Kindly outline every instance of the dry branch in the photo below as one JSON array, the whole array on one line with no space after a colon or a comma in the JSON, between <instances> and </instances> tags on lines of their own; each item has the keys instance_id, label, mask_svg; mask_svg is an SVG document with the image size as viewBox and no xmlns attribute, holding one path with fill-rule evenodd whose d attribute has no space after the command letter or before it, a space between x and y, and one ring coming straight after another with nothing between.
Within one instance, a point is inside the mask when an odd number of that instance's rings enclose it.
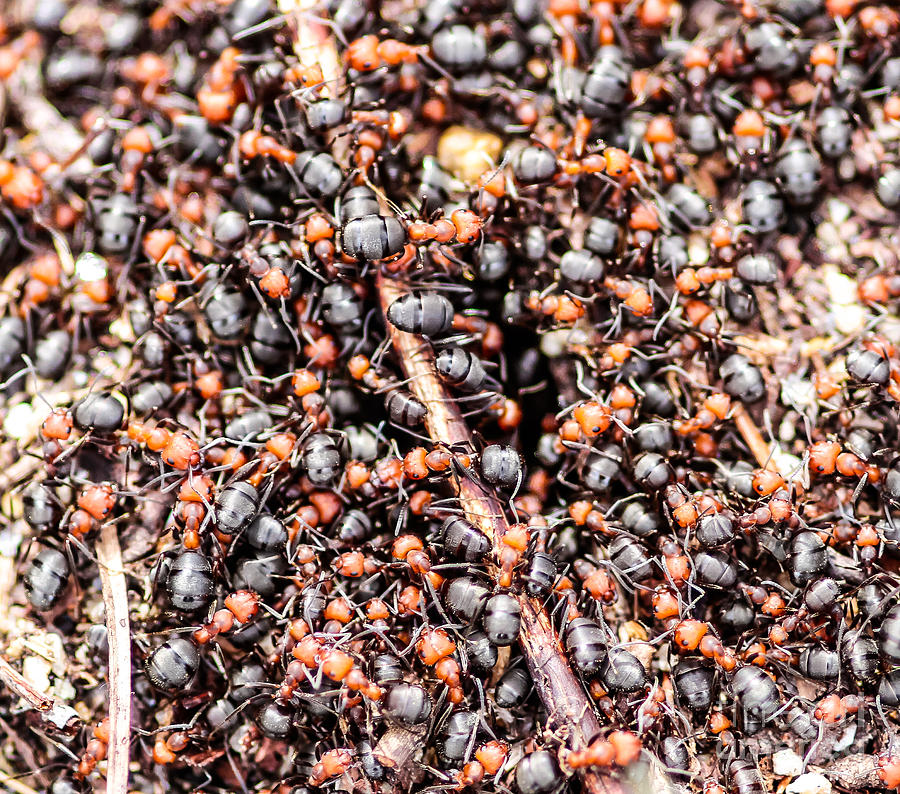
<instances>
[{"instance_id":1,"label":"dry branch","mask_svg":"<svg viewBox=\"0 0 900 794\"><path fill-rule=\"evenodd\" d=\"M107 774L107 794L125 794L128 790L128 776L131 718L131 637L127 595L127 586L116 527L113 522L107 522L102 526L96 550L99 563L109 643L109 707L110 735Z\"/></svg>"},{"instance_id":2,"label":"dry branch","mask_svg":"<svg viewBox=\"0 0 900 794\"><path fill-rule=\"evenodd\" d=\"M28 703L33 709L37 710L43 720L58 730L74 735L82 723L74 709L58 701L36 688L7 662L4 658L0 656L0 679L8 689Z\"/></svg>"},{"instance_id":3,"label":"dry branch","mask_svg":"<svg viewBox=\"0 0 900 794\"><path fill-rule=\"evenodd\" d=\"M4 770L0 770L0 785L7 789L15 794L39 794L36 790L26 785L16 778L10 775Z\"/></svg>"},{"instance_id":4,"label":"dry branch","mask_svg":"<svg viewBox=\"0 0 900 794\"><path fill-rule=\"evenodd\" d=\"M325 97L340 95L343 85L343 73L332 30L315 16L315 8L320 5L317 0L278 0L279 10L286 14L294 32L294 51L300 62L307 66L319 65L323 76L321 95ZM421 757L423 746L421 732L413 728L396 726L389 729L381 738L374 749L375 754L396 772L399 785L408 789L412 776L411 763ZM334 159L347 169L349 156L348 143L345 136L337 136L330 141ZM376 787L375 783L359 781L356 789L361 792L372 792ZM377 788L382 791L388 790L385 784Z\"/></svg>"},{"instance_id":5,"label":"dry branch","mask_svg":"<svg viewBox=\"0 0 900 794\"><path fill-rule=\"evenodd\" d=\"M570 747L578 749L589 743L601 731L598 719L580 681L573 672L549 617L539 600L518 594L522 617L520 643L536 688L548 713L548 727L555 735L568 740ZM412 393L429 408L425 426L433 441L450 445L461 445L474 450L471 433L454 400L437 377L431 348L422 337L401 331L386 322L395 349ZM495 549L509 526L502 505L495 492L474 475L461 477L454 474L453 485L466 518L491 539ZM585 791L597 794L614 794L623 790L619 782L606 775L586 770L582 776ZM385 314L389 305L406 292L406 288L379 272L377 283L382 309Z\"/></svg>"},{"instance_id":6,"label":"dry branch","mask_svg":"<svg viewBox=\"0 0 900 794\"><path fill-rule=\"evenodd\" d=\"M772 451L762 436L757 426L744 407L742 403L736 402L733 407L732 414L737 429L761 468L772 470L777 470L772 457Z\"/></svg>"},{"instance_id":7,"label":"dry branch","mask_svg":"<svg viewBox=\"0 0 900 794\"><path fill-rule=\"evenodd\" d=\"M317 65L321 68L324 81L321 91L324 96L337 96L340 92L342 70L332 30L316 14L316 8L321 9L322 5L318 0L279 0L279 9L289 15L289 22L294 28L294 51L301 63L308 66Z\"/></svg>"},{"instance_id":8,"label":"dry branch","mask_svg":"<svg viewBox=\"0 0 900 794\"><path fill-rule=\"evenodd\" d=\"M599 722L579 680L573 673L549 618L539 601L520 595L522 626L520 641L535 684L549 715L549 727L576 748L585 746L600 730ZM436 376L431 349L421 337L399 331L388 323L393 343L413 392L429 409L426 426L432 439L448 444L462 444L474 448L468 426ZM296 31L294 49L303 64L320 64L325 80L325 92L338 86L341 73L334 40L329 31L310 14L312 0L279 0L279 8L290 15ZM502 505L493 491L472 478L453 476L453 482L466 518L477 526L497 545L508 527ZM376 751L394 759L403 780L404 768L414 756L415 736L395 736L397 746L410 749L403 753L381 741ZM616 794L622 791L620 784L607 776L587 771L582 774L585 791L597 794ZM377 284L383 311L405 290L379 272ZM343 161L345 153L334 153L339 163Z\"/></svg>"},{"instance_id":9,"label":"dry branch","mask_svg":"<svg viewBox=\"0 0 900 794\"><path fill-rule=\"evenodd\" d=\"M67 119L45 98L41 75L41 59L34 56L23 59L4 85L11 103L15 106L23 122L35 136L39 148L49 154L57 163L69 165L72 158L77 156L84 146L84 137L72 123ZM86 159L78 164L78 168L70 172L86 173L92 164Z\"/></svg>"}]
</instances>

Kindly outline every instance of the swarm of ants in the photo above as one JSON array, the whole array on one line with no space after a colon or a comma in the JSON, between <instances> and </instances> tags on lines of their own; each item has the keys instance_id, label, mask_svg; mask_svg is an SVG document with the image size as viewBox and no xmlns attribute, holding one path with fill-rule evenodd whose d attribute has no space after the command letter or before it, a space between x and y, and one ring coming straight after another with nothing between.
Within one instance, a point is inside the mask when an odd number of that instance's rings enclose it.
<instances>
[{"instance_id":1,"label":"swarm of ants","mask_svg":"<svg viewBox=\"0 0 900 794\"><path fill-rule=\"evenodd\" d=\"M900 16L890 3L836 0L11 0L0 9L0 783L13 793L248 792L667 792L816 794L900 788L900 353L898 229L900 214Z\"/></svg>"}]
</instances>

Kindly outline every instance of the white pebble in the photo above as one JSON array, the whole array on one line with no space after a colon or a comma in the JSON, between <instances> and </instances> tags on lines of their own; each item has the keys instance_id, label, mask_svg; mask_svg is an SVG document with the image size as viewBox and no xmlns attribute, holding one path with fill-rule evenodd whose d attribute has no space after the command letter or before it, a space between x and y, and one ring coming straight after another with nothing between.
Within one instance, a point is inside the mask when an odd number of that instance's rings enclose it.
<instances>
[{"instance_id":1,"label":"white pebble","mask_svg":"<svg viewBox=\"0 0 900 794\"><path fill-rule=\"evenodd\" d=\"M108 263L104 258L93 252L86 252L78 256L75 262L75 272L77 277L83 281L89 282L102 279L106 277L108 272Z\"/></svg>"},{"instance_id":2,"label":"white pebble","mask_svg":"<svg viewBox=\"0 0 900 794\"><path fill-rule=\"evenodd\" d=\"M802 377L794 373L790 373L782 380L781 399L784 404L795 407L799 410L817 405L817 398L815 386L811 380Z\"/></svg>"},{"instance_id":3,"label":"white pebble","mask_svg":"<svg viewBox=\"0 0 900 794\"><path fill-rule=\"evenodd\" d=\"M10 408L3 425L3 430L9 438L20 440L30 439L36 436L43 421L50 412L50 408L43 402L34 404L26 402L22 402Z\"/></svg>"},{"instance_id":4,"label":"white pebble","mask_svg":"<svg viewBox=\"0 0 900 794\"><path fill-rule=\"evenodd\" d=\"M45 693L50 688L50 679L51 665L47 660L37 656L30 655L23 660L22 669L22 674L24 678L38 690Z\"/></svg>"},{"instance_id":5,"label":"white pebble","mask_svg":"<svg viewBox=\"0 0 900 794\"><path fill-rule=\"evenodd\" d=\"M708 263L710 257L709 246L706 237L699 233L695 233L690 236L688 246L688 252L690 265L696 267L702 266Z\"/></svg>"},{"instance_id":6,"label":"white pebble","mask_svg":"<svg viewBox=\"0 0 900 794\"><path fill-rule=\"evenodd\" d=\"M805 773L794 780L786 787L786 794L830 794L832 790L832 784L825 776L819 773Z\"/></svg>"},{"instance_id":7,"label":"white pebble","mask_svg":"<svg viewBox=\"0 0 900 794\"><path fill-rule=\"evenodd\" d=\"M842 306L838 306L834 312L835 328L844 335L859 333L864 327L868 318L867 310L859 304L849 304Z\"/></svg>"},{"instance_id":8,"label":"white pebble","mask_svg":"<svg viewBox=\"0 0 900 794\"><path fill-rule=\"evenodd\" d=\"M563 328L547 332L541 337L540 346L541 352L549 358L556 358L561 356L566 353L570 345L581 344L585 342L587 337L583 331L574 327L572 328Z\"/></svg>"},{"instance_id":9,"label":"white pebble","mask_svg":"<svg viewBox=\"0 0 900 794\"><path fill-rule=\"evenodd\" d=\"M796 777L802 772L803 766L803 759L791 749L785 749L774 753L772 757L773 771L776 776L781 777Z\"/></svg>"},{"instance_id":10,"label":"white pebble","mask_svg":"<svg viewBox=\"0 0 900 794\"><path fill-rule=\"evenodd\" d=\"M545 333L541 338L540 343L541 352L549 358L555 358L560 356L565 352L568 339L568 334L563 330L557 330Z\"/></svg>"},{"instance_id":11,"label":"white pebble","mask_svg":"<svg viewBox=\"0 0 900 794\"><path fill-rule=\"evenodd\" d=\"M827 213L832 223L839 225L845 222L851 217L853 210L848 204L836 198L830 198L827 202Z\"/></svg>"},{"instance_id":12,"label":"white pebble","mask_svg":"<svg viewBox=\"0 0 900 794\"><path fill-rule=\"evenodd\" d=\"M841 272L836 266L829 264L822 268L825 283L831 302L838 305L849 305L857 302L857 286L855 281Z\"/></svg>"},{"instance_id":13,"label":"white pebble","mask_svg":"<svg viewBox=\"0 0 900 794\"><path fill-rule=\"evenodd\" d=\"M772 460L778 472L783 478L788 479L796 477L802 473L804 469L802 459L795 455L785 452L778 446L772 453Z\"/></svg>"}]
</instances>

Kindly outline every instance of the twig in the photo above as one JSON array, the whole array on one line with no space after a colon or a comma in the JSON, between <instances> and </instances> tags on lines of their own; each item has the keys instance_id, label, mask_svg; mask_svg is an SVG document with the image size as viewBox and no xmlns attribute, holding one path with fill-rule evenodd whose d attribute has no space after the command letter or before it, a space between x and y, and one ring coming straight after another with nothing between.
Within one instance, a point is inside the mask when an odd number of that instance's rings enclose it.
<instances>
[{"instance_id":1,"label":"twig","mask_svg":"<svg viewBox=\"0 0 900 794\"><path fill-rule=\"evenodd\" d=\"M128 790L128 777L131 719L131 640L126 581L116 526L110 521L102 526L96 550L99 564L109 643L109 707L110 735L107 774L107 794L126 794Z\"/></svg>"},{"instance_id":2,"label":"twig","mask_svg":"<svg viewBox=\"0 0 900 794\"><path fill-rule=\"evenodd\" d=\"M775 471L776 467L772 457L772 451L763 438L754 421L747 412L742 403L736 401L732 410L732 415L739 433L747 444L761 468Z\"/></svg>"},{"instance_id":3,"label":"twig","mask_svg":"<svg viewBox=\"0 0 900 794\"><path fill-rule=\"evenodd\" d=\"M26 785L16 778L9 775L6 771L0 770L0 785L7 789L15 794L39 794L36 790Z\"/></svg>"},{"instance_id":4,"label":"twig","mask_svg":"<svg viewBox=\"0 0 900 794\"><path fill-rule=\"evenodd\" d=\"M12 602L12 592L17 580L17 557L23 538L23 522L13 522L0 529L0 636L6 636L11 629L10 610ZM6 491L6 499L10 492ZM3 508L7 504L4 499Z\"/></svg>"},{"instance_id":5,"label":"twig","mask_svg":"<svg viewBox=\"0 0 900 794\"><path fill-rule=\"evenodd\" d=\"M600 725L581 683L572 671L550 619L539 600L518 594L522 620L519 640L536 688L548 713L548 727L555 735L568 739L574 750L584 747L600 732ZM449 445L461 445L474 450L471 434L454 401L437 378L431 348L421 337L401 331L386 322L391 338L412 392L428 409L426 428L431 437ZM453 475L453 485L466 518L491 539L496 549L508 526L502 504L492 489L474 475L461 476ZM584 791L599 794L611 794L624 790L617 781L593 771L582 771ZM405 287L379 273L376 281L384 314L389 305L406 292Z\"/></svg>"},{"instance_id":6,"label":"twig","mask_svg":"<svg viewBox=\"0 0 900 794\"><path fill-rule=\"evenodd\" d=\"M333 33L330 27L321 21L323 17L316 14L317 7L322 13L323 7L319 0L278 0L279 10L287 15L294 30L294 52L302 65L309 66L319 65L323 76L323 83L318 89L322 97L338 97L344 88L343 72ZM334 159L345 168L348 164L349 146L347 136L334 134L329 141Z\"/></svg>"},{"instance_id":7,"label":"twig","mask_svg":"<svg viewBox=\"0 0 900 794\"><path fill-rule=\"evenodd\" d=\"M9 615L11 600L11 595L17 579L16 564L16 557L0 553L0 635L4 635L9 631L10 625Z\"/></svg>"},{"instance_id":8,"label":"twig","mask_svg":"<svg viewBox=\"0 0 900 794\"><path fill-rule=\"evenodd\" d=\"M43 92L39 58L32 56L20 62L14 73L6 82L6 86L11 104L15 105L23 122L36 137L41 148L45 151L58 163L65 163L83 148L84 137L72 123L67 119L43 96ZM86 173L90 166L90 162L86 158L77 168L78 173Z\"/></svg>"},{"instance_id":9,"label":"twig","mask_svg":"<svg viewBox=\"0 0 900 794\"><path fill-rule=\"evenodd\" d=\"M323 8L317 0L278 0L278 9L287 16L294 29L293 49L300 62L307 66L319 65L324 79L319 91L323 97L338 97L343 89L343 74L334 36L330 28L316 19L315 7ZM381 737L374 750L396 773L399 784L402 788L408 788L412 777L410 767L412 760L422 756L422 732L416 729L396 726L391 728ZM349 158L349 145L346 136L336 135L329 141L334 159L346 170ZM387 791L389 786L359 781L357 785L360 792Z\"/></svg>"},{"instance_id":10,"label":"twig","mask_svg":"<svg viewBox=\"0 0 900 794\"><path fill-rule=\"evenodd\" d=\"M326 96L335 96L339 93L342 71L333 35L329 27L316 19L315 9L322 6L319 0L279 0L279 9L290 16L291 21L295 28L294 51L301 63L309 66L318 64L322 71L324 83L322 87L322 94Z\"/></svg>"},{"instance_id":11,"label":"twig","mask_svg":"<svg viewBox=\"0 0 900 794\"><path fill-rule=\"evenodd\" d=\"M23 761L26 769L32 770L28 777L32 777L40 786L46 788L50 782L43 766L37 757L36 748L27 740L26 736L11 727L4 719L0 718L0 727Z\"/></svg>"},{"instance_id":12,"label":"twig","mask_svg":"<svg viewBox=\"0 0 900 794\"><path fill-rule=\"evenodd\" d=\"M36 688L7 662L5 658L0 655L0 680L15 694L27 702L31 707L39 712L42 719L58 730L70 734L75 734L82 723L74 709L58 701Z\"/></svg>"},{"instance_id":13,"label":"twig","mask_svg":"<svg viewBox=\"0 0 900 794\"><path fill-rule=\"evenodd\" d=\"M600 731L599 723L579 681L572 672L549 618L538 601L518 595L522 609L521 643L533 678L550 716L550 723L561 735L566 733L574 747L584 746ZM429 409L426 426L431 437L452 444L464 444L473 449L469 428L436 377L431 350L420 337L399 331L388 323L392 338L413 392ZM310 12L314 4L313 0L279 0L279 9L292 15L296 29L294 49L302 64L320 64L325 82L322 93L339 92L341 73L334 38L325 26L315 21ZM454 476L453 480L465 515L497 545L508 527L501 504L493 491L474 479ZM416 738L407 731L390 743L379 742L378 751L395 761L402 781L403 770L415 755ZM586 770L583 774L584 791L599 794L616 794L623 790L616 781ZM379 271L377 283L383 310L404 291L394 282L387 281ZM334 151L335 160L343 164L347 151Z\"/></svg>"},{"instance_id":14,"label":"twig","mask_svg":"<svg viewBox=\"0 0 900 794\"><path fill-rule=\"evenodd\" d=\"M32 476L43 464L43 459L35 455L23 455L0 474L0 493L5 494L15 485Z\"/></svg>"},{"instance_id":15,"label":"twig","mask_svg":"<svg viewBox=\"0 0 900 794\"><path fill-rule=\"evenodd\" d=\"M28 262L21 262L10 269L0 284L0 311L5 310L6 306L12 301L20 287L27 277L28 271Z\"/></svg>"}]
</instances>

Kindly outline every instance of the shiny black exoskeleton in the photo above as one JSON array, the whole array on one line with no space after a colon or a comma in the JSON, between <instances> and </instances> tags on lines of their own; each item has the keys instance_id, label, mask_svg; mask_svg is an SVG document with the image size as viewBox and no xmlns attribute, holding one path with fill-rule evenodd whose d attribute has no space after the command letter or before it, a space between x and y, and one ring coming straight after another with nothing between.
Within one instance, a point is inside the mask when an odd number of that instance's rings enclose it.
<instances>
[{"instance_id":1,"label":"shiny black exoskeleton","mask_svg":"<svg viewBox=\"0 0 900 794\"><path fill-rule=\"evenodd\" d=\"M316 433L310 437L304 445L301 457L301 466L312 483L322 486L330 484L336 477L342 464L342 456L337 443L333 437L325 433Z\"/></svg>"},{"instance_id":2,"label":"shiny black exoskeleton","mask_svg":"<svg viewBox=\"0 0 900 794\"><path fill-rule=\"evenodd\" d=\"M40 611L46 611L52 608L59 602L67 587L69 576L69 564L65 555L56 549L46 548L39 552L31 562L24 576L24 584L28 600L34 608Z\"/></svg>"},{"instance_id":3,"label":"shiny black exoskeleton","mask_svg":"<svg viewBox=\"0 0 900 794\"><path fill-rule=\"evenodd\" d=\"M186 689L193 680L200 666L200 657L196 644L182 637L173 637L152 651L145 661L144 668L150 683L158 689L169 692Z\"/></svg>"},{"instance_id":4,"label":"shiny black exoskeleton","mask_svg":"<svg viewBox=\"0 0 900 794\"><path fill-rule=\"evenodd\" d=\"M408 293L392 302L387 311L387 317L390 323L400 330L429 337L437 336L449 330L453 320L453 306L447 298L436 293Z\"/></svg>"},{"instance_id":5,"label":"shiny black exoskeleton","mask_svg":"<svg viewBox=\"0 0 900 794\"><path fill-rule=\"evenodd\" d=\"M186 612L194 612L207 607L214 596L214 583L211 564L205 556L195 551L183 551L174 560L168 572L165 585L170 602L175 609Z\"/></svg>"}]
</instances>

